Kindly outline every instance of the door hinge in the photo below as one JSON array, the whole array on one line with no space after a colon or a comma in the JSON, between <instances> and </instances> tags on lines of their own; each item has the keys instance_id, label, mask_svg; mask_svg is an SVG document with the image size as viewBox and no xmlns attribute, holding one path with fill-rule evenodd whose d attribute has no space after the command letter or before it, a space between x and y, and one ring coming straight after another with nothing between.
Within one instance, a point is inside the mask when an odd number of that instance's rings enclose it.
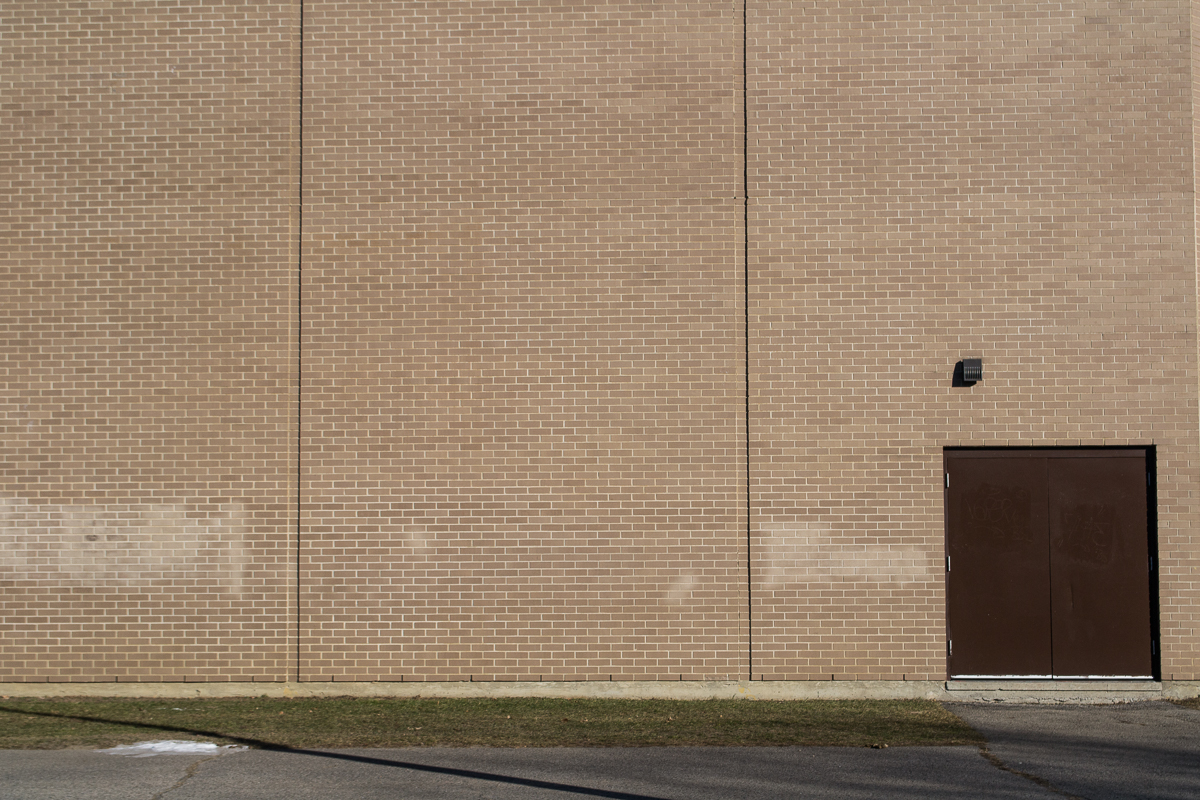
<instances>
[{"instance_id":1,"label":"door hinge","mask_svg":"<svg viewBox=\"0 0 1200 800\"><path fill-rule=\"evenodd\" d=\"M952 656L953 650L952 643L952 639L948 639L948 653L951 657Z\"/></svg>"},{"instance_id":2,"label":"door hinge","mask_svg":"<svg viewBox=\"0 0 1200 800\"><path fill-rule=\"evenodd\" d=\"M949 488L949 474L948 472L944 474L945 480L945 488Z\"/></svg>"},{"instance_id":3,"label":"door hinge","mask_svg":"<svg viewBox=\"0 0 1200 800\"><path fill-rule=\"evenodd\" d=\"M946 557L946 570L948 573L951 569L951 558L948 554Z\"/></svg>"}]
</instances>

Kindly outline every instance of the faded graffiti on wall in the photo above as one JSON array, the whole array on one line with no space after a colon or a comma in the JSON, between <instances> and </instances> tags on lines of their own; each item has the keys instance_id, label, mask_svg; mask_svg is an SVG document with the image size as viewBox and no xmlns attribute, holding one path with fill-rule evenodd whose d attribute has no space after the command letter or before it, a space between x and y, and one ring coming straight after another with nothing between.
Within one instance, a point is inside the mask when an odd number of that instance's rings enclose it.
<instances>
[{"instance_id":1,"label":"faded graffiti on wall","mask_svg":"<svg viewBox=\"0 0 1200 800\"><path fill-rule=\"evenodd\" d=\"M66 505L33 503L18 497L0 495L0 577L10 580L53 581L56 585L128 590L170 580L184 579L196 586L225 593L241 593L251 563L246 544L249 526L242 504L223 504L215 509L192 504Z\"/></svg>"}]
</instances>

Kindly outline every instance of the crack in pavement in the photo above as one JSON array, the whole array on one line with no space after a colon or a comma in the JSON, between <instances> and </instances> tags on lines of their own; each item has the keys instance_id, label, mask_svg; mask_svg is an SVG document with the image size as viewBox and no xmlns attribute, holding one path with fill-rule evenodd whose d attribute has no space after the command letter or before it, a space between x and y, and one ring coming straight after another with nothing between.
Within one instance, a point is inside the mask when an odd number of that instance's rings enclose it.
<instances>
[{"instance_id":1,"label":"crack in pavement","mask_svg":"<svg viewBox=\"0 0 1200 800\"><path fill-rule=\"evenodd\" d=\"M188 767L184 774L176 783L153 796L150 800L161 800L170 793L180 788L191 779L202 764L216 759L221 757L225 753L220 753L207 757L194 762Z\"/></svg>"},{"instance_id":2,"label":"crack in pavement","mask_svg":"<svg viewBox=\"0 0 1200 800\"><path fill-rule=\"evenodd\" d=\"M1004 763L1000 758L990 751L986 743L979 746L980 755L993 766L1002 771L1024 778L1053 793L1071 800L1089 800L1086 798L1072 794L1057 787L1048 780L1037 775L1013 768Z\"/></svg>"}]
</instances>

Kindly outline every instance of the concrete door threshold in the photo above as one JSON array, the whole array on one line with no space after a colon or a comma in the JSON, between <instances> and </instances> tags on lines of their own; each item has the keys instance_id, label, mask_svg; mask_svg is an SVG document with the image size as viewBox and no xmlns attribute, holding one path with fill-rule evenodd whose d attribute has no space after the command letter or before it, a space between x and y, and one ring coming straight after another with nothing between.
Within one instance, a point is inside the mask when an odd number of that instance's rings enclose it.
<instances>
[{"instance_id":1,"label":"concrete door threshold","mask_svg":"<svg viewBox=\"0 0 1200 800\"><path fill-rule=\"evenodd\" d=\"M1047 703L1119 703L1155 700L1164 698L1163 683L1150 680L1024 680L973 679L969 680L948 680L945 685L948 699L977 702Z\"/></svg>"}]
</instances>

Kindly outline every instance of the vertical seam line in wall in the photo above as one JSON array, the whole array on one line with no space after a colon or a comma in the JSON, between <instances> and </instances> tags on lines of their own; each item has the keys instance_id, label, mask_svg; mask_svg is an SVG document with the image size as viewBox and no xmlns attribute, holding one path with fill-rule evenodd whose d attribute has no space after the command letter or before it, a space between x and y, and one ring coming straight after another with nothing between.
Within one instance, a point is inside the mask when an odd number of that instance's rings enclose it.
<instances>
[{"instance_id":1,"label":"vertical seam line in wall","mask_svg":"<svg viewBox=\"0 0 1200 800\"><path fill-rule=\"evenodd\" d=\"M303 137L305 32L304 27L305 0L298 0L298 81L297 104L297 185L296 298L296 442L295 480L296 484L294 541L295 545L295 618L292 678L298 682L300 678L301 648L301 615L300 596L301 590L302 472L301 468L302 450L302 409L303 337L303 223L304 211L303 188L304 172Z\"/></svg>"},{"instance_id":2,"label":"vertical seam line in wall","mask_svg":"<svg viewBox=\"0 0 1200 800\"><path fill-rule=\"evenodd\" d=\"M743 168L743 285L744 387L745 482L745 495L746 511L745 515L747 604L747 677L753 680L753 634L751 560L751 481L750 410L750 259L749 167L748 54L748 10L749 0L742 0L742 81L743 129L742 146Z\"/></svg>"}]
</instances>

